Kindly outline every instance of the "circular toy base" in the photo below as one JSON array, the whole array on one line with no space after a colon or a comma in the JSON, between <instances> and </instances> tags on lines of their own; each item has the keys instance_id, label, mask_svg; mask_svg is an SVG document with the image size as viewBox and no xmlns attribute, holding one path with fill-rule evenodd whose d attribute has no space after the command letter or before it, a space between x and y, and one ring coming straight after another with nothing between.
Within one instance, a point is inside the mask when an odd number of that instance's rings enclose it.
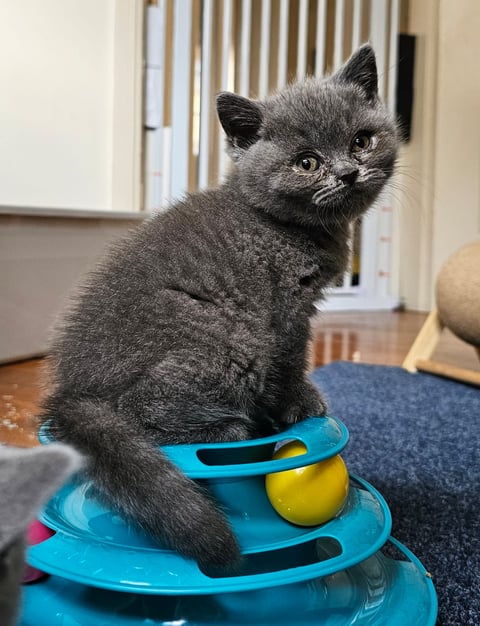
<instances>
[{"instance_id":1,"label":"circular toy base","mask_svg":"<svg viewBox=\"0 0 480 626\"><path fill-rule=\"evenodd\" d=\"M138 626L148 623L163 626L180 623L184 626L292 626L347 626L354 623L358 626L387 623L391 626L433 626L436 620L437 602L432 581L419 561L407 549L394 539L389 540L400 553L401 560L390 559L380 551L356 566L330 576L292 584L242 592L194 596L149 596L98 589L76 583L54 576L24 589L24 605L19 626L59 626L67 623L94 626Z\"/></svg>"}]
</instances>

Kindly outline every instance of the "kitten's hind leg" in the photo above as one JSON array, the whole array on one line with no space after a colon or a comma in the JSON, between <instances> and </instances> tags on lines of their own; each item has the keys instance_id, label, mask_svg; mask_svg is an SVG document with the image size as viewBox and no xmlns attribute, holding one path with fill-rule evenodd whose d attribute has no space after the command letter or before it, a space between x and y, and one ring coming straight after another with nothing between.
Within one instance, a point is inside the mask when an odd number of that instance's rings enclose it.
<instances>
[{"instance_id":1,"label":"kitten's hind leg","mask_svg":"<svg viewBox=\"0 0 480 626\"><path fill-rule=\"evenodd\" d=\"M168 385L152 376L146 376L140 379L121 396L117 408L122 413L138 422L148 430L157 444L207 442L221 442L245 440L257 436L254 422L242 409L222 404L219 400L202 394L200 389L182 389L181 383L175 387Z\"/></svg>"}]
</instances>

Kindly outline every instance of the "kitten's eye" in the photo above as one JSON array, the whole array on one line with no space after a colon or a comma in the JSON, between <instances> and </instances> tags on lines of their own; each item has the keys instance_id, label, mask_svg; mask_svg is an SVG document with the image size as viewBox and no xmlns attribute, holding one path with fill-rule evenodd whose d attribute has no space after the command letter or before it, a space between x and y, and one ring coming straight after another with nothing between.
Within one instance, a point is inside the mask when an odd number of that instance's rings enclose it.
<instances>
[{"instance_id":1,"label":"kitten's eye","mask_svg":"<svg viewBox=\"0 0 480 626\"><path fill-rule=\"evenodd\" d=\"M354 138L352 146L352 150L354 153L358 153L366 151L370 147L372 143L372 137L369 133L361 132Z\"/></svg>"},{"instance_id":2,"label":"kitten's eye","mask_svg":"<svg viewBox=\"0 0 480 626\"><path fill-rule=\"evenodd\" d=\"M319 169L320 165L320 159L314 155L309 154L305 154L298 158L295 164L297 168L305 172L312 172Z\"/></svg>"}]
</instances>

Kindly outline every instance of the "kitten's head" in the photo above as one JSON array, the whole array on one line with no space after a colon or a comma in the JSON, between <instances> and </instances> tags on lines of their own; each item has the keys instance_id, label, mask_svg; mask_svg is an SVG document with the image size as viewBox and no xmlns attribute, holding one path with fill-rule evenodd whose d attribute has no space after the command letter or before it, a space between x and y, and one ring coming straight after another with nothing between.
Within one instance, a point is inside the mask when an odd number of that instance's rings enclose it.
<instances>
[{"instance_id":1,"label":"kitten's head","mask_svg":"<svg viewBox=\"0 0 480 626\"><path fill-rule=\"evenodd\" d=\"M234 176L251 201L283 221L326 226L355 219L371 205L393 172L397 149L397 132L391 117L379 100L377 90L377 72L374 51L369 45L363 45L337 73L324 80L310 78L290 86L262 102L253 101L231 93L220 93L217 99L217 108L220 121L227 135L229 151L236 165Z\"/></svg>"}]
</instances>

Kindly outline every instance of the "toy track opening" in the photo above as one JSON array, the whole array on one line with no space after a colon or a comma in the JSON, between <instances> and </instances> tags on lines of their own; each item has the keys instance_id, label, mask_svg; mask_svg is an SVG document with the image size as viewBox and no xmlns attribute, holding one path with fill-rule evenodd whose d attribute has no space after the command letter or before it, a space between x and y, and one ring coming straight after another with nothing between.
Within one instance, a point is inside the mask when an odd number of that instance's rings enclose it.
<instances>
[{"instance_id":1,"label":"toy track opening","mask_svg":"<svg viewBox=\"0 0 480 626\"><path fill-rule=\"evenodd\" d=\"M201 568L202 572L211 578L224 578L265 574L276 572L291 568L316 564L341 555L342 551L341 544L332 537L322 537L322 538L291 546L287 548L244 555L244 560L240 569L230 573L209 568Z\"/></svg>"},{"instance_id":2,"label":"toy track opening","mask_svg":"<svg viewBox=\"0 0 480 626\"><path fill-rule=\"evenodd\" d=\"M255 462L270 461L272 457L275 444L270 443L260 444L257 443L250 446L234 447L220 447L199 449L196 453L199 460L204 464L208 466L237 465L245 464Z\"/></svg>"}]
</instances>

